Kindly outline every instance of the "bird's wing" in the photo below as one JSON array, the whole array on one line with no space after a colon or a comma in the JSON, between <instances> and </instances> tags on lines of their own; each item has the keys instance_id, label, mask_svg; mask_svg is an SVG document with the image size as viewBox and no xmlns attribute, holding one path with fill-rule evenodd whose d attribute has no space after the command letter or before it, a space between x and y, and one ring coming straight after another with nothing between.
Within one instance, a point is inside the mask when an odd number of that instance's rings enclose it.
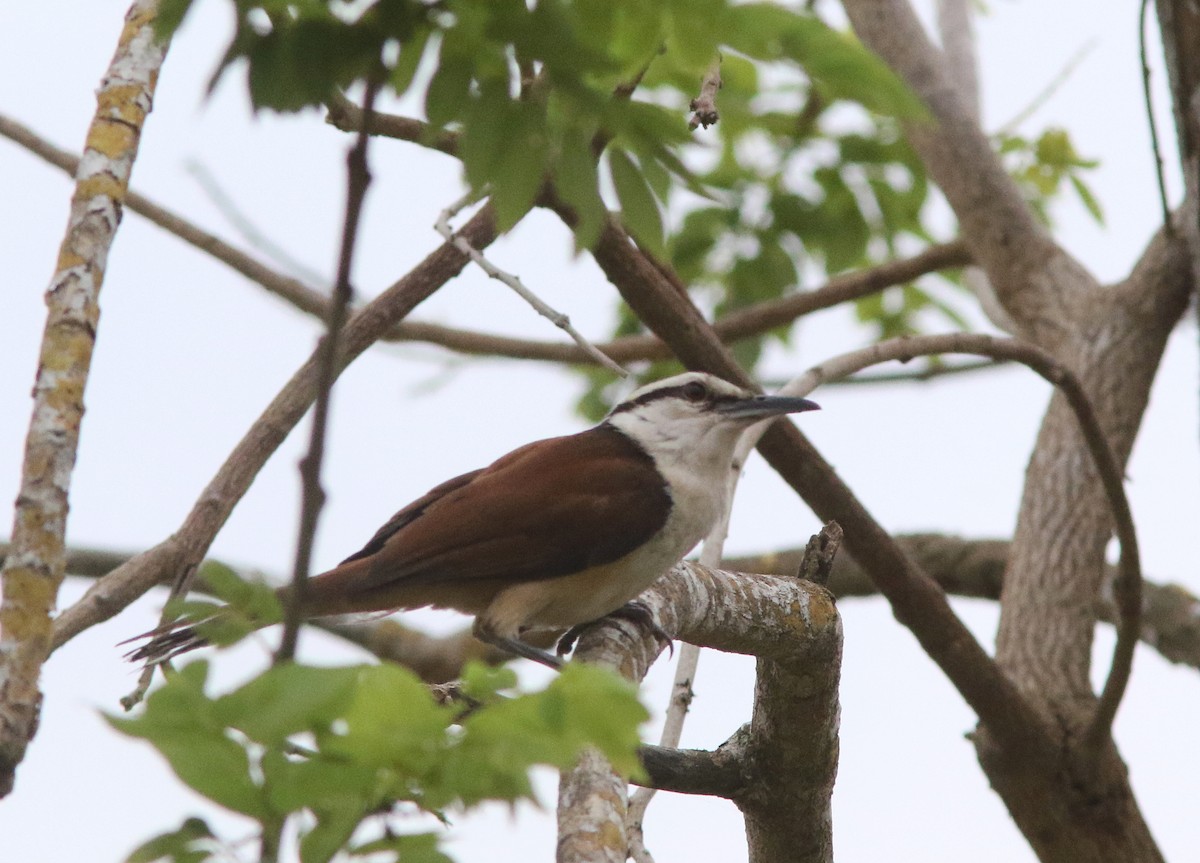
<instances>
[{"instance_id":1,"label":"bird's wing","mask_svg":"<svg viewBox=\"0 0 1200 863\"><path fill-rule=\"evenodd\" d=\"M457 476L438 485L421 497L404 507L389 519L374 535L363 548L342 561L343 564L369 557L380 551L385 543L391 536L422 515L429 506L448 494L468 484L484 470L480 469Z\"/></svg>"},{"instance_id":2,"label":"bird's wing","mask_svg":"<svg viewBox=\"0 0 1200 863\"><path fill-rule=\"evenodd\" d=\"M340 579L342 588L355 592L401 583L415 587L481 579L497 579L513 583L553 578L619 559L649 539L664 525L671 507L671 498L649 455L619 431L603 426L575 435L538 442L516 450L485 469L450 480L396 514L351 561L370 560L370 567L356 566L352 581Z\"/></svg>"}]
</instances>

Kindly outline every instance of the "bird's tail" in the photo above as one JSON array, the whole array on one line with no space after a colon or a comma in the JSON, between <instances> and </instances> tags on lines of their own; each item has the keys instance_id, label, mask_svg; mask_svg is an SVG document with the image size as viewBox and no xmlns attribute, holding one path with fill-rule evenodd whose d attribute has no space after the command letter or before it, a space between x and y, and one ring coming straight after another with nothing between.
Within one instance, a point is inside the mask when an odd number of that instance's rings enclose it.
<instances>
[{"instance_id":1,"label":"bird's tail","mask_svg":"<svg viewBox=\"0 0 1200 863\"><path fill-rule=\"evenodd\" d=\"M123 645L145 639L149 640L125 654L125 658L132 662L143 662L147 665L157 665L173 659L182 654L211 643L192 624L185 620L177 620L119 643Z\"/></svg>"}]
</instances>

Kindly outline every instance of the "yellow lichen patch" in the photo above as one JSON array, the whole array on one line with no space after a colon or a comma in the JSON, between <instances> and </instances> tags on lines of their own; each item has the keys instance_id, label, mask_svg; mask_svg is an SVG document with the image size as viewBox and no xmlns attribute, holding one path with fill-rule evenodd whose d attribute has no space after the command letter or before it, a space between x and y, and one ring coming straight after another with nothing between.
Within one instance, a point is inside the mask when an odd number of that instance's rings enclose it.
<instances>
[{"instance_id":1,"label":"yellow lichen patch","mask_svg":"<svg viewBox=\"0 0 1200 863\"><path fill-rule=\"evenodd\" d=\"M73 250L68 244L64 244L60 249L59 255L56 266L56 271L60 272L65 270L84 265L87 263L87 259Z\"/></svg>"},{"instance_id":2,"label":"yellow lichen patch","mask_svg":"<svg viewBox=\"0 0 1200 863\"><path fill-rule=\"evenodd\" d=\"M77 193L80 198L87 199L103 195L116 200L122 200L125 192L124 186L109 174L105 173L91 176L80 181L77 187Z\"/></svg>"},{"instance_id":3,"label":"yellow lichen patch","mask_svg":"<svg viewBox=\"0 0 1200 863\"><path fill-rule=\"evenodd\" d=\"M826 628L837 616L837 611L831 594L824 590L814 590L809 594L808 609L808 618L814 631Z\"/></svg>"},{"instance_id":4,"label":"yellow lichen patch","mask_svg":"<svg viewBox=\"0 0 1200 863\"><path fill-rule=\"evenodd\" d=\"M102 120L93 124L89 132L86 144L87 148L100 153L109 158L113 159L126 155L135 146L137 139L137 132L126 123L109 120Z\"/></svg>"},{"instance_id":5,"label":"yellow lichen patch","mask_svg":"<svg viewBox=\"0 0 1200 863\"><path fill-rule=\"evenodd\" d=\"M603 824L600 829L598 838L601 848L607 848L620 849L626 840L623 830L616 824L610 821ZM620 801L612 800L611 803L616 803ZM614 795L605 795L609 797L614 797Z\"/></svg>"},{"instance_id":6,"label":"yellow lichen patch","mask_svg":"<svg viewBox=\"0 0 1200 863\"><path fill-rule=\"evenodd\" d=\"M116 119L140 128L145 118L146 113L140 100L146 95L145 88L139 83L130 83L110 86L101 91L98 97L98 107L97 116L102 119Z\"/></svg>"},{"instance_id":7,"label":"yellow lichen patch","mask_svg":"<svg viewBox=\"0 0 1200 863\"><path fill-rule=\"evenodd\" d=\"M50 613L54 606L57 584L53 579L43 577L27 567L17 567L5 574L4 598L4 612L0 620L6 638L21 641L48 634L52 626Z\"/></svg>"},{"instance_id":8,"label":"yellow lichen patch","mask_svg":"<svg viewBox=\"0 0 1200 863\"><path fill-rule=\"evenodd\" d=\"M157 15L157 10L155 4L147 4L127 19L119 40L119 50L126 49L140 30L154 21Z\"/></svg>"}]
</instances>

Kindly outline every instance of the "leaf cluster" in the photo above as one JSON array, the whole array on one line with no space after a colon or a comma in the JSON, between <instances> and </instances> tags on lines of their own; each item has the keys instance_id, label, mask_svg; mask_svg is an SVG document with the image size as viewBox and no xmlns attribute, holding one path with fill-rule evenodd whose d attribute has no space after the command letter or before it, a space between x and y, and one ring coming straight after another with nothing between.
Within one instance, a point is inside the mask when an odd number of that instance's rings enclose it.
<instances>
[{"instance_id":1,"label":"leaf cluster","mask_svg":"<svg viewBox=\"0 0 1200 863\"><path fill-rule=\"evenodd\" d=\"M116 730L149 741L165 758L181 781L213 802L260 823L262 831L293 817L301 824L300 851L302 863L324 863L340 853L352 858L371 855L373 860L445 860L434 836L393 832L389 818L398 806L438 814L491 800L512 801L533 798L529 772L536 765L570 768L585 747L595 747L626 775L637 772L638 726L648 717L631 683L604 669L571 662L543 691L516 693L514 673L474 664L466 670L461 696L475 707L464 715L458 706L438 702L411 672L391 664L317 668L289 663L275 666L234 691L214 697L207 692L208 662L197 661L185 667L149 696L142 714L135 718L107 717ZM205 823L191 818L178 830L155 837L131 854L129 863L166 859L181 863L199 863L219 853L219 844Z\"/></svg>"}]
</instances>

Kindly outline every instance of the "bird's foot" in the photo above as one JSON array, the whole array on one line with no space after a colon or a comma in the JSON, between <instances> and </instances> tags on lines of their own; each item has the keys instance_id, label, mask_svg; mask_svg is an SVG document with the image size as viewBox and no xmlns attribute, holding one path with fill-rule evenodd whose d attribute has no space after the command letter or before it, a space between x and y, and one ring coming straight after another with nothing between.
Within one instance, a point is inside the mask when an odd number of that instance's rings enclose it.
<instances>
[{"instance_id":1,"label":"bird's foot","mask_svg":"<svg viewBox=\"0 0 1200 863\"><path fill-rule=\"evenodd\" d=\"M639 600L633 600L604 616L628 620L646 628L664 648L668 649L673 657L673 639L656 621L649 607ZM605 618L577 625L568 630L560 639L557 646L557 652L560 657L569 653L582 633L589 627Z\"/></svg>"},{"instance_id":2,"label":"bird's foot","mask_svg":"<svg viewBox=\"0 0 1200 863\"><path fill-rule=\"evenodd\" d=\"M556 670L560 670L565 662L562 658L514 638L509 638L497 635L477 618L473 628L473 634L477 639L520 657L529 659Z\"/></svg>"}]
</instances>

